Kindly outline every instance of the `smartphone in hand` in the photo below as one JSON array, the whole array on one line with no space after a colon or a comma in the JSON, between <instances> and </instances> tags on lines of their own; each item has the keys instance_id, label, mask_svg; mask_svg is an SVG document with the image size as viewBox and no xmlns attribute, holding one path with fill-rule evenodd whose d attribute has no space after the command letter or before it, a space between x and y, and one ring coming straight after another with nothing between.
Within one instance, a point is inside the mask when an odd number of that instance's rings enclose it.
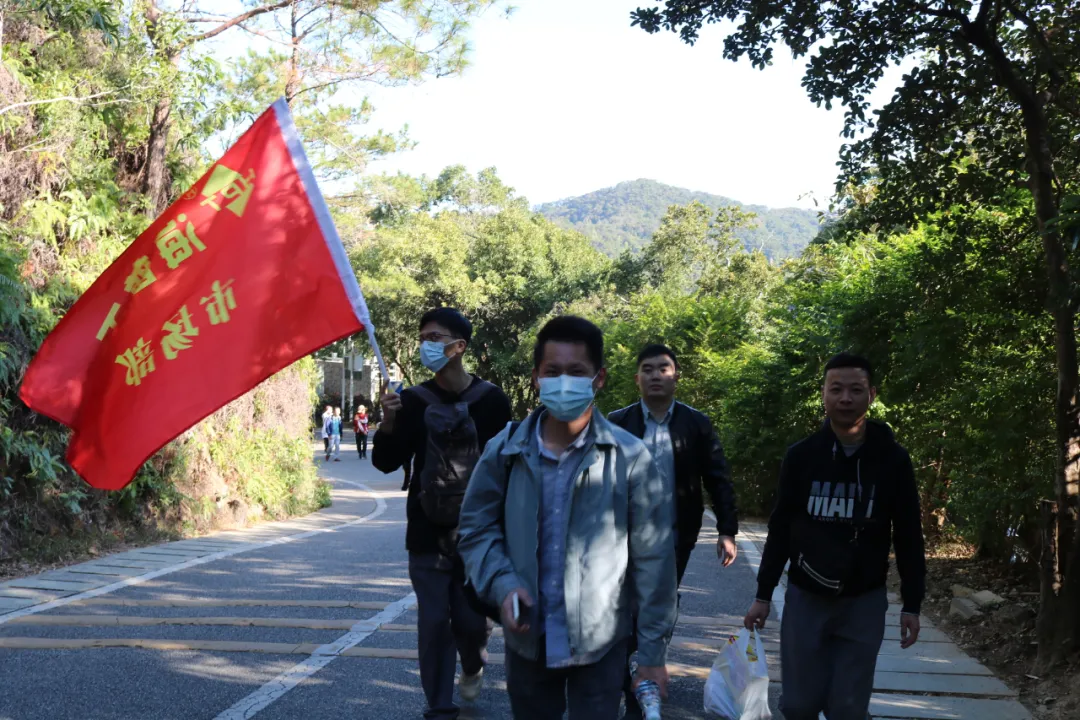
<instances>
[{"instance_id":1,"label":"smartphone in hand","mask_svg":"<svg viewBox=\"0 0 1080 720\"><path fill-rule=\"evenodd\" d=\"M530 614L532 609L531 605L527 603L515 592L512 596L512 618L515 624L520 625L527 625L530 619Z\"/></svg>"}]
</instances>

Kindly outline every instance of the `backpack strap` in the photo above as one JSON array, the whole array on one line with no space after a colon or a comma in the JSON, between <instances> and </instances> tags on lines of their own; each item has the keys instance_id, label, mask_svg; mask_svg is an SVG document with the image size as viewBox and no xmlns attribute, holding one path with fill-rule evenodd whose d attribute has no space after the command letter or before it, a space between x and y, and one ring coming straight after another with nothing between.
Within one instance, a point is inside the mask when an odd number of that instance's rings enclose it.
<instances>
[{"instance_id":1,"label":"backpack strap","mask_svg":"<svg viewBox=\"0 0 1080 720\"><path fill-rule=\"evenodd\" d=\"M508 457L505 464L505 469L507 488L512 469L517 456L516 454ZM514 435L521 424L521 421L511 421L508 426L507 442Z\"/></svg>"},{"instance_id":2,"label":"backpack strap","mask_svg":"<svg viewBox=\"0 0 1080 720\"><path fill-rule=\"evenodd\" d=\"M443 404L443 400L431 390L421 385L415 385L408 388L407 391L415 394L428 404Z\"/></svg>"},{"instance_id":3,"label":"backpack strap","mask_svg":"<svg viewBox=\"0 0 1080 720\"><path fill-rule=\"evenodd\" d=\"M472 383L460 396L460 401L466 402L470 406L480 399L490 391L495 388L494 384L485 380L478 378L476 382Z\"/></svg>"},{"instance_id":4,"label":"backpack strap","mask_svg":"<svg viewBox=\"0 0 1080 720\"><path fill-rule=\"evenodd\" d=\"M461 393L457 402L464 402L470 406L480 399L489 391L495 388L495 385L482 379L478 379L478 381L472 384ZM444 400L437 394L422 385L415 385L408 388L408 391L413 392L422 399L429 405L437 405L446 404Z\"/></svg>"}]
</instances>

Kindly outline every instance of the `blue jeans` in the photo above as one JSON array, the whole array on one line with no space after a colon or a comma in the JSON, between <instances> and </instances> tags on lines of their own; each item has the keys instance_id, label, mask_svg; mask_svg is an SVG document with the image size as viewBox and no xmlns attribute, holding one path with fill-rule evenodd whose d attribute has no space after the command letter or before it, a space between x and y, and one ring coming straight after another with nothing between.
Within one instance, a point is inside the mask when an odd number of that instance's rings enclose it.
<instances>
[{"instance_id":1,"label":"blue jeans","mask_svg":"<svg viewBox=\"0 0 1080 720\"><path fill-rule=\"evenodd\" d=\"M539 661L530 661L511 651L506 653L508 691L514 720L561 720L565 712L569 709L569 720L616 720L618 716L628 649L628 640L617 642L606 655L594 664L554 669L545 667L546 645L541 638L538 654Z\"/></svg>"}]
</instances>

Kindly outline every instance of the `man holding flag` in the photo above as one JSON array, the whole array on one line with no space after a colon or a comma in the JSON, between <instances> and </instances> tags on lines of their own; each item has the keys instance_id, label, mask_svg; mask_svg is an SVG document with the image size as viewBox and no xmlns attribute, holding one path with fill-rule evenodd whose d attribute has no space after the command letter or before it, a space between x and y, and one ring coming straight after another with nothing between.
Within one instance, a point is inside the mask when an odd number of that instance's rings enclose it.
<instances>
[{"instance_id":1,"label":"man holding flag","mask_svg":"<svg viewBox=\"0 0 1080 720\"><path fill-rule=\"evenodd\" d=\"M67 458L71 465L90 485L102 489L122 489L152 454L196 423L298 359L331 342L366 328L380 363L366 304L299 140L285 100L277 100L205 175L143 232L77 301L42 345L26 373L19 395L34 410L73 428Z\"/></svg>"},{"instance_id":2,"label":"man holding flag","mask_svg":"<svg viewBox=\"0 0 1080 720\"><path fill-rule=\"evenodd\" d=\"M409 575L417 598L420 675L428 706L424 716L427 720L453 720L460 712L453 700L455 670L459 653L462 667L460 694L467 702L476 699L481 691L489 630L487 619L470 607L465 594L465 569L456 548L461 503L474 466L488 441L501 431L511 419L510 401L500 388L467 372L461 362L472 336L472 325L457 309L442 307L426 312L418 324L421 363L436 374L433 379L398 393L388 390L381 397L383 420L376 432L371 464L387 474L414 460L412 481L408 488L406 546L409 553Z\"/></svg>"}]
</instances>

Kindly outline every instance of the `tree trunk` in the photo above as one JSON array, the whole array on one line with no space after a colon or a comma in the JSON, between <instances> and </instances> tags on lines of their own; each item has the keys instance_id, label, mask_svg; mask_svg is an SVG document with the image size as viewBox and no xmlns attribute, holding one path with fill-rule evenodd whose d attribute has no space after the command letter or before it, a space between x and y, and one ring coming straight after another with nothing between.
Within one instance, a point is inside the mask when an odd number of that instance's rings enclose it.
<instances>
[{"instance_id":1,"label":"tree trunk","mask_svg":"<svg viewBox=\"0 0 1080 720\"><path fill-rule=\"evenodd\" d=\"M147 212L154 219L166 208L170 186L166 164L168 145L168 138L171 128L171 117L172 97L167 90L160 94L151 119L147 144L147 153L143 169L142 190L149 200ZM148 37L158 56L166 61L166 66L171 68L177 64L179 59L179 49L168 45L159 32L159 27L163 14L155 0L151 0L144 6L144 16L146 20Z\"/></svg>"},{"instance_id":2,"label":"tree trunk","mask_svg":"<svg viewBox=\"0 0 1080 720\"><path fill-rule=\"evenodd\" d=\"M1068 513L1065 523L1071 530L1071 547L1069 547L1065 565L1065 581L1061 599L1062 607L1059 616L1059 630L1064 641L1059 647L1055 660L1060 661L1080 649L1080 510L1077 506L1077 498L1075 492L1070 498L1073 504Z\"/></svg>"},{"instance_id":3,"label":"tree trunk","mask_svg":"<svg viewBox=\"0 0 1080 720\"><path fill-rule=\"evenodd\" d=\"M171 127L171 111L172 99L167 93L158 98L151 121L142 187L149 200L148 214L152 217L156 217L166 208L171 183L166 165L168 138Z\"/></svg>"},{"instance_id":4,"label":"tree trunk","mask_svg":"<svg viewBox=\"0 0 1080 720\"><path fill-rule=\"evenodd\" d=\"M172 33L161 33L161 23L165 13L158 5L158 0L144 0L143 10L148 38L158 58L163 61L160 70L170 74L175 73L182 52L195 43L215 37L255 17L268 13L275 12L288 4L292 4L293 40L292 66L297 68L299 59L298 12L297 5L300 0L268 2L226 19L210 31L178 40ZM171 183L166 164L169 136L171 129L172 89L165 77L162 93L154 109L147 146L147 154L142 182L142 189L149 199L149 212L154 218L167 207ZM299 79L293 93L299 92Z\"/></svg>"},{"instance_id":5,"label":"tree trunk","mask_svg":"<svg viewBox=\"0 0 1080 720\"><path fill-rule=\"evenodd\" d=\"M291 3L291 43L292 47L287 74L285 89L285 100L291 106L293 100L301 89L301 81L299 69L299 49L300 45L298 11L298 2Z\"/></svg>"},{"instance_id":6,"label":"tree trunk","mask_svg":"<svg viewBox=\"0 0 1080 720\"><path fill-rule=\"evenodd\" d=\"M1024 117L1031 184L1039 230L1042 238L1049 284L1048 301L1053 318L1058 382L1055 405L1056 451L1055 499L1057 506L1053 519L1054 542L1048 550L1057 557L1046 558L1053 578L1047 583L1045 570L1040 605L1039 642L1037 667L1042 670L1059 662L1076 647L1077 578L1075 545L1076 505L1080 469L1078 458L1080 428L1077 423L1078 362L1074 311L1070 302L1071 284L1067 255L1054 221L1058 216L1058 204L1054 187L1053 163L1045 114L1038 103L1034 108L1024 108Z\"/></svg>"},{"instance_id":7,"label":"tree trunk","mask_svg":"<svg viewBox=\"0 0 1080 720\"><path fill-rule=\"evenodd\" d=\"M1059 555L1058 551L1057 514L1057 505L1051 500L1042 500L1040 507L1040 609L1036 625L1036 633L1038 644L1038 651L1034 672L1039 673L1043 672L1053 664L1053 652L1057 621L1058 597L1061 587L1061 576L1058 565Z\"/></svg>"},{"instance_id":8,"label":"tree trunk","mask_svg":"<svg viewBox=\"0 0 1080 720\"><path fill-rule=\"evenodd\" d=\"M1080 538L1077 528L1077 501L1080 488L1080 430L1077 420L1078 363L1075 327L1076 315L1071 302L1072 289L1067 254L1055 222L1059 214L1055 183L1054 159L1045 107L1048 97L1040 92L1035 78L1025 78L1003 49L994 33L982 22L962 21L962 35L983 52L999 83L1018 104L1024 126L1026 158L1039 233L1042 241L1048 279L1048 306L1053 319L1057 377L1058 382L1055 401L1056 455L1055 490L1056 512L1043 520L1054 523L1053 533L1044 528L1043 571L1038 629L1037 673L1059 662L1077 646L1078 608L1080 604L1080 569L1077 562Z\"/></svg>"},{"instance_id":9,"label":"tree trunk","mask_svg":"<svg viewBox=\"0 0 1080 720\"><path fill-rule=\"evenodd\" d=\"M941 531L946 521L946 508L948 504L950 480L946 472L945 455L943 448L939 452L939 459L934 465L933 475L923 484L921 505L922 513L922 524L924 532L928 539L935 539L940 536Z\"/></svg>"}]
</instances>

